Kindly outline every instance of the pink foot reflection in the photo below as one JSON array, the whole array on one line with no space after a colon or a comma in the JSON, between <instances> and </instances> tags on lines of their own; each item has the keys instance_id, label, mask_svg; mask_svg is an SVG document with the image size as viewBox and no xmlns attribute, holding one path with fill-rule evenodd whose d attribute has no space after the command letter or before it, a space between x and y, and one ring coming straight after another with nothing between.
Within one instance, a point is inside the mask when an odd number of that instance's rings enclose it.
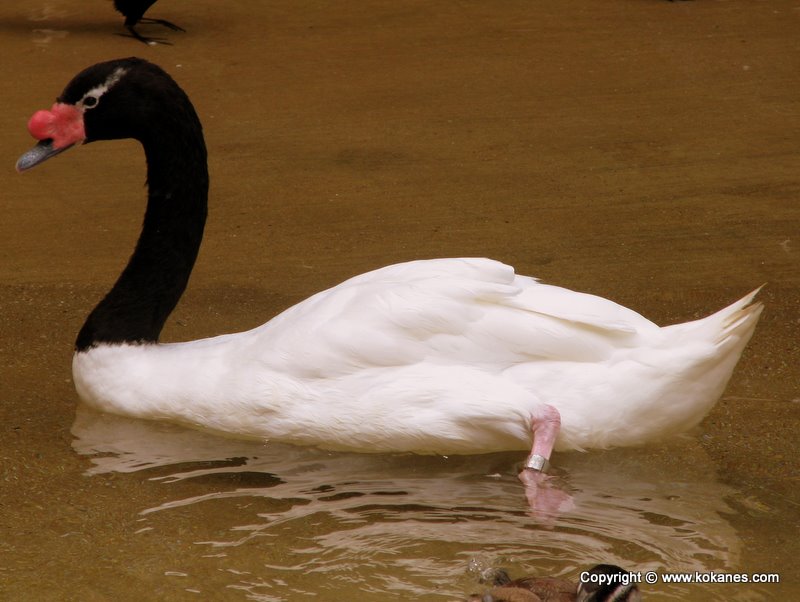
<instances>
[{"instance_id":1,"label":"pink foot reflection","mask_svg":"<svg viewBox=\"0 0 800 602\"><path fill-rule=\"evenodd\" d=\"M523 483L531 515L538 520L549 523L553 522L563 514L572 510L575 506L574 500L572 496L559 488L556 479L541 472L523 468L519 475L519 480Z\"/></svg>"}]
</instances>

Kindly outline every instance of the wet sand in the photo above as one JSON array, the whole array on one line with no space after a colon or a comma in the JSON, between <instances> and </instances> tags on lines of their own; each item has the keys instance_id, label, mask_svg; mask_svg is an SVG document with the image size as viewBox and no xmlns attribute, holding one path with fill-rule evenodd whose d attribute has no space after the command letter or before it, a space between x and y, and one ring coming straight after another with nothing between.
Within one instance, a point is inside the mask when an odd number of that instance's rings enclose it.
<instances>
[{"instance_id":1,"label":"wet sand","mask_svg":"<svg viewBox=\"0 0 800 602\"><path fill-rule=\"evenodd\" d=\"M764 595L800 596L797 526L800 509L797 432L800 425L800 175L800 6L797 2L582 0L554 3L400 3L372 1L349 7L321 3L159 2L150 12L186 27L186 34L167 33L174 46L148 47L121 36L121 20L106 1L38 1L0 7L5 103L0 118L2 142L0 254L0 597L7 599L152 599L189 595L164 578L164 566L177 554L195 555L196 524L208 519L195 506L160 522L163 535L142 545L135 533L140 510L164 503L162 484L134 474L83 475L91 463L71 449L77 400L70 378L71 345L84 317L110 286L133 248L143 212L144 162L133 141L87 145L20 177L12 170L17 157L32 144L24 125L34 110L48 107L74 73L99 60L135 55L160 63L190 94L205 127L212 180L209 225L191 285L164 332L163 341L187 340L253 327L306 296L353 275L388 263L439 256L490 256L549 282L609 297L664 325L703 316L763 284L764 316L723 398L672 465L707 463L718 481L731 489L727 519L743 543L739 571L780 571L784 582Z\"/></svg>"}]
</instances>

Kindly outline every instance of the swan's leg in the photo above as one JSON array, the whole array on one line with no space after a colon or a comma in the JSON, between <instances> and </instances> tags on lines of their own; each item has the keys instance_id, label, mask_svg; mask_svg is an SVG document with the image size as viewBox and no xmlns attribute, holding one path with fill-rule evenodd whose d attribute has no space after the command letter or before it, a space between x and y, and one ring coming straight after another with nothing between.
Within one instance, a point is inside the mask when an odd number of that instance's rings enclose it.
<instances>
[{"instance_id":1,"label":"swan's leg","mask_svg":"<svg viewBox=\"0 0 800 602\"><path fill-rule=\"evenodd\" d=\"M134 21L129 18L125 22L125 26L129 32L128 34L118 34L127 37L132 37L148 45L160 44L167 45L172 45L172 43L164 38L158 37L146 37L139 33L135 28L135 26L142 23L149 24L158 24L176 31L186 32L183 28L173 23L163 19L141 18L137 21Z\"/></svg>"},{"instance_id":2,"label":"swan's leg","mask_svg":"<svg viewBox=\"0 0 800 602\"><path fill-rule=\"evenodd\" d=\"M147 37L140 34L135 28L135 24L126 24L125 26L129 33L127 34L116 34L125 37L132 37L146 44L151 45L160 44L167 45L171 45L173 44L164 38L156 37Z\"/></svg>"},{"instance_id":3,"label":"swan's leg","mask_svg":"<svg viewBox=\"0 0 800 602\"><path fill-rule=\"evenodd\" d=\"M546 404L537 415L532 417L530 426L533 438L531 452L519 477L524 485L529 507L533 516L541 520L548 522L555 520L560 514L569 510L574 507L573 497L556 486L551 477L544 473L560 430L561 420L560 414L556 408Z\"/></svg>"},{"instance_id":4,"label":"swan's leg","mask_svg":"<svg viewBox=\"0 0 800 602\"><path fill-rule=\"evenodd\" d=\"M560 429L561 419L559 411L553 406L545 405L539 414L531 418L531 430L533 438L531 453L525 463L525 469L543 472L546 468Z\"/></svg>"}]
</instances>

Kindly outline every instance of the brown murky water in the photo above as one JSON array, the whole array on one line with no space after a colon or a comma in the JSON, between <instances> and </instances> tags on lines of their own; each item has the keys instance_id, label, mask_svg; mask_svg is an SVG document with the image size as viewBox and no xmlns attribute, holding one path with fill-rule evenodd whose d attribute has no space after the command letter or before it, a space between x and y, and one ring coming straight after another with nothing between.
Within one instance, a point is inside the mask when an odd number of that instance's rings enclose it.
<instances>
[{"instance_id":1,"label":"brown murky water","mask_svg":"<svg viewBox=\"0 0 800 602\"><path fill-rule=\"evenodd\" d=\"M175 46L148 47L120 36L121 18L102 0L31 0L0 5L3 86L0 263L0 600L457 600L478 589L475 571L491 564L513 572L576 576L582 567L607 560L637 571L779 572L781 584L644 585L649 599L757 600L800 599L798 428L800 424L800 117L800 1L567 0L560 2L273 2L161 0L152 13L185 26L187 34L168 33ZM96 61L134 54L159 62L188 90L204 122L210 154L212 183L210 223L195 275L165 334L165 340L185 340L249 328L315 291L382 264L421 257L485 255L506 261L523 273L618 300L662 324L691 319L721 307L764 282L765 315L722 401L691 437L643 449L556 455L558 485L573 497L574 509L546 522L528 514L514 454L466 458L353 455L225 440L172 427L98 415L79 408L70 378L71 343L86 313L114 280L131 250L143 212L143 156L134 142L88 145L21 177L13 173L14 160L32 144L24 125L33 110L47 107L74 73Z\"/></svg>"}]
</instances>

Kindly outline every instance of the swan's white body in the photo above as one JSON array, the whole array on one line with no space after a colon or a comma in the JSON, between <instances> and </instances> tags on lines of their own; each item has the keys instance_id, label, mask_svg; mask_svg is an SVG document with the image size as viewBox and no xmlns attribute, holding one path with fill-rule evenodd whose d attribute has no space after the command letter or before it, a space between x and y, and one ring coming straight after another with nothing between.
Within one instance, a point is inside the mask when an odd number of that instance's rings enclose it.
<instances>
[{"instance_id":1,"label":"swan's white body","mask_svg":"<svg viewBox=\"0 0 800 602\"><path fill-rule=\"evenodd\" d=\"M185 343L163 344L100 344L74 354L73 373L78 393L86 403L101 410L134 417L172 421L231 435L366 452L473 453L531 448L531 423L547 404L558 409L562 422L555 449L580 449L635 445L684 431L700 422L722 393L760 315L761 304L750 305L755 292L706 319L661 328L635 312L605 299L540 283L532 278L515 275L511 267L486 259L441 259L398 264L360 275L309 298L252 331Z\"/></svg>"}]
</instances>

